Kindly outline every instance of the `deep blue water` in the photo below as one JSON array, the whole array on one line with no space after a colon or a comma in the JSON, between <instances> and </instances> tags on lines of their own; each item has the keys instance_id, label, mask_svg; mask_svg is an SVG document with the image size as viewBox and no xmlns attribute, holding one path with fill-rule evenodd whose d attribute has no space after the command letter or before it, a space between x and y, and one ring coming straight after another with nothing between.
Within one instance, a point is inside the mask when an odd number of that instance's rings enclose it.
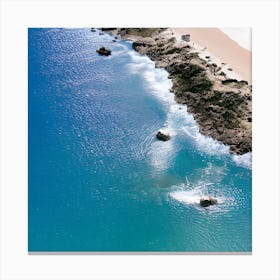
<instances>
[{"instance_id":1,"label":"deep blue water","mask_svg":"<svg viewBox=\"0 0 280 280\"><path fill-rule=\"evenodd\" d=\"M228 147L200 134L192 116L186 112L186 108L175 103L169 90L171 83L166 72L155 68L153 62L133 51L129 42L119 40L114 43L109 35L99 35L99 31L92 32L88 29L28 29L28 90L29 94L28 109L28 167L29 177L28 200L28 251L176 251L199 252L251 251L252 236L251 193L252 176L250 154L239 157L229 155ZM219 204L205 209L198 206L199 196L211 194L218 198ZM163 126L172 132L172 139L167 142L156 141L155 134ZM112 49L112 55L108 57L99 56L95 50L104 44Z\"/></svg>"}]
</instances>

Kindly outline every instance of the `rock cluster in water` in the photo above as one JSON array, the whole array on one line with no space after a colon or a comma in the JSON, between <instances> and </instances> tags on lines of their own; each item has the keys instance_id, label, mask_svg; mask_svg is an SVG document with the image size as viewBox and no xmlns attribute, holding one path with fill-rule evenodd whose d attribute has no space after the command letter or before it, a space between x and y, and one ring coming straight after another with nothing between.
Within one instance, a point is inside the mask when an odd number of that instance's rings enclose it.
<instances>
[{"instance_id":1,"label":"rock cluster in water","mask_svg":"<svg viewBox=\"0 0 280 280\"><path fill-rule=\"evenodd\" d=\"M97 50L95 51L101 55L106 56L112 55L111 54L111 50L107 48L103 47L102 47Z\"/></svg>"},{"instance_id":2,"label":"rock cluster in water","mask_svg":"<svg viewBox=\"0 0 280 280\"><path fill-rule=\"evenodd\" d=\"M166 141L170 140L171 136L169 132L165 130L162 129L158 131L156 135L157 138L162 141Z\"/></svg>"},{"instance_id":3,"label":"rock cluster in water","mask_svg":"<svg viewBox=\"0 0 280 280\"><path fill-rule=\"evenodd\" d=\"M200 204L202 207L206 207L217 204L217 199L214 198L210 196L208 196L200 198Z\"/></svg>"}]
</instances>

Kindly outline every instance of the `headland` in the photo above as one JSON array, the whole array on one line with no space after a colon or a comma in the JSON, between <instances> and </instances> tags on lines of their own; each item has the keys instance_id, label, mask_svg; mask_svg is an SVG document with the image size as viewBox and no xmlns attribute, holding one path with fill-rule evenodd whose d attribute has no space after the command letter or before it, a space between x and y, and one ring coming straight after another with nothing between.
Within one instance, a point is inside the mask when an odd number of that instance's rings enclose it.
<instances>
[{"instance_id":1,"label":"headland","mask_svg":"<svg viewBox=\"0 0 280 280\"><path fill-rule=\"evenodd\" d=\"M189 35L190 39L194 33L193 29L164 28L110 28L110 31L122 38L133 41L132 46L137 52L147 56L154 61L156 67L164 68L168 72L173 84L171 91L173 92L178 103L187 105L187 109L194 117L202 134L207 135L229 146L232 154L244 154L252 151L252 97L250 52L245 50L223 33L213 28L209 28L210 35L206 35L206 30L200 30L194 38L200 37L200 41L182 40L182 35ZM229 59L231 53L239 59ZM102 31L109 31L105 27ZM224 48L224 53L220 50Z\"/></svg>"}]
</instances>

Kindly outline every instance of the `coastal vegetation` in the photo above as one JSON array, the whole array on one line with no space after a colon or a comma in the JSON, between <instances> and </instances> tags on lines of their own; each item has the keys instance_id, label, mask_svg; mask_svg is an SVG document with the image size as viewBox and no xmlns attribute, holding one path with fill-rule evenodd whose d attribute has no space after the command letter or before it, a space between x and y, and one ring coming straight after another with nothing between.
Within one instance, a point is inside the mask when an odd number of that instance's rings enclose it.
<instances>
[{"instance_id":1,"label":"coastal vegetation","mask_svg":"<svg viewBox=\"0 0 280 280\"><path fill-rule=\"evenodd\" d=\"M132 35L144 37L151 37L154 33L158 32L159 28L120 28L120 34L123 35Z\"/></svg>"},{"instance_id":2,"label":"coastal vegetation","mask_svg":"<svg viewBox=\"0 0 280 280\"><path fill-rule=\"evenodd\" d=\"M178 94L183 94L187 92L198 93L204 93L205 91L209 91L212 89L213 83L208 79L204 70L202 67L195 64L190 63L183 69L178 73L174 75L177 78L179 86L178 90Z\"/></svg>"},{"instance_id":3,"label":"coastal vegetation","mask_svg":"<svg viewBox=\"0 0 280 280\"><path fill-rule=\"evenodd\" d=\"M239 81L228 77L225 73L221 71L221 67L216 64L200 58L196 50L186 42L179 42L164 28L118 28L114 32L124 38L133 40L132 47L138 52L147 56L154 61L156 66L167 70L173 83L172 91L177 102L183 104L187 104L187 110L192 113L198 124L201 133L208 135L230 146L230 152L240 154L246 153L252 151L252 107L252 90L247 81ZM208 55L206 59L211 58Z\"/></svg>"},{"instance_id":4,"label":"coastal vegetation","mask_svg":"<svg viewBox=\"0 0 280 280\"><path fill-rule=\"evenodd\" d=\"M243 80L239 81L235 79L225 79L227 80L223 80L222 83L224 85L235 84L238 88L242 88L244 85L248 85L248 82Z\"/></svg>"}]
</instances>

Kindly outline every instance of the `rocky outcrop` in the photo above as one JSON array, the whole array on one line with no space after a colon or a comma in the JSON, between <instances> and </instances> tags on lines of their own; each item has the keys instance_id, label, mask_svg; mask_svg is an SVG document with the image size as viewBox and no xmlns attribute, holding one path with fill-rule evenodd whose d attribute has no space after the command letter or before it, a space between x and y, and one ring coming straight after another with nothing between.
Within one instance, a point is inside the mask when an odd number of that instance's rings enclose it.
<instances>
[{"instance_id":1,"label":"rocky outcrop","mask_svg":"<svg viewBox=\"0 0 280 280\"><path fill-rule=\"evenodd\" d=\"M169 132L165 130L162 129L158 131L156 135L157 139L161 140L162 141L166 141L170 140L171 136Z\"/></svg>"},{"instance_id":2,"label":"rocky outcrop","mask_svg":"<svg viewBox=\"0 0 280 280\"><path fill-rule=\"evenodd\" d=\"M175 94L175 98L178 103L187 104L187 109L194 117L199 126L201 133L209 136L225 144L230 146L230 153L243 154L252 151L252 90L248 82L230 79L222 72L220 67L200 58L193 48L187 42L177 42L175 38L170 35L166 35L166 31L161 29L145 31L145 33L142 28L139 32L132 30L123 28L117 30L116 33L125 38L129 38L133 40L132 47L140 53L146 55L155 62L156 67L161 67L166 69L169 73L173 83L171 91ZM151 33L151 36L141 36L142 33L146 34Z\"/></svg>"},{"instance_id":3,"label":"rocky outcrop","mask_svg":"<svg viewBox=\"0 0 280 280\"><path fill-rule=\"evenodd\" d=\"M103 47L102 47L97 50L95 51L99 54L104 56L108 56L111 55L111 50L107 48Z\"/></svg>"},{"instance_id":4,"label":"rocky outcrop","mask_svg":"<svg viewBox=\"0 0 280 280\"><path fill-rule=\"evenodd\" d=\"M118 28L101 28L102 31L108 31L106 32L110 31L113 31L117 29Z\"/></svg>"},{"instance_id":5,"label":"rocky outcrop","mask_svg":"<svg viewBox=\"0 0 280 280\"><path fill-rule=\"evenodd\" d=\"M202 207L206 207L217 204L217 199L214 198L210 196L208 196L200 198L200 204Z\"/></svg>"}]
</instances>

